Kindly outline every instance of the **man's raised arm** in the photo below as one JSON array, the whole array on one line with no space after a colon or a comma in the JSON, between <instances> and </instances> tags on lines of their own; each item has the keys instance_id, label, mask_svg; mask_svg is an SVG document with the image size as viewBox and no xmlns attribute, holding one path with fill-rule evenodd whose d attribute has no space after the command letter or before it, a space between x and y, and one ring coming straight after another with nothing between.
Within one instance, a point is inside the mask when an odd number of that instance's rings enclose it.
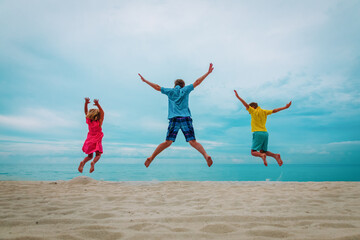
<instances>
[{"instance_id":1,"label":"man's raised arm","mask_svg":"<svg viewBox=\"0 0 360 240\"><path fill-rule=\"evenodd\" d=\"M201 84L204 79L212 72L214 68L212 63L211 62L207 73L202 76L196 80L193 84L194 88Z\"/></svg>"},{"instance_id":2,"label":"man's raised arm","mask_svg":"<svg viewBox=\"0 0 360 240\"><path fill-rule=\"evenodd\" d=\"M236 90L234 90L236 96L242 103L245 107L247 110L249 107L249 106L238 94Z\"/></svg>"},{"instance_id":3,"label":"man's raised arm","mask_svg":"<svg viewBox=\"0 0 360 240\"><path fill-rule=\"evenodd\" d=\"M153 88L158 91L161 91L161 87L158 85L148 81L144 78L143 78L141 74L139 72L138 76L139 75L142 81L146 83Z\"/></svg>"},{"instance_id":4,"label":"man's raised arm","mask_svg":"<svg viewBox=\"0 0 360 240\"><path fill-rule=\"evenodd\" d=\"M281 111L290 107L292 102L291 101L287 104L286 105L285 107L284 107L273 109L273 113L275 113Z\"/></svg>"}]
</instances>

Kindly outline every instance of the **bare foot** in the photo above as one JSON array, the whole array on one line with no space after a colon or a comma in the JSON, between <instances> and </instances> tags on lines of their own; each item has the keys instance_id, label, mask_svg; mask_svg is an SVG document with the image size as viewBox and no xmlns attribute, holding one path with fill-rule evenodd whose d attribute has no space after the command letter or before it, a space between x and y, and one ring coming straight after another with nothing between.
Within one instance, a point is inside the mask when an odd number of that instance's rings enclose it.
<instances>
[{"instance_id":1,"label":"bare foot","mask_svg":"<svg viewBox=\"0 0 360 240\"><path fill-rule=\"evenodd\" d=\"M150 157L148 158L147 159L144 164L146 167L147 168L148 168L152 161Z\"/></svg>"},{"instance_id":2,"label":"bare foot","mask_svg":"<svg viewBox=\"0 0 360 240\"><path fill-rule=\"evenodd\" d=\"M280 166L284 165L283 164L283 162L280 156L280 154L276 154L275 158L279 165Z\"/></svg>"},{"instance_id":3,"label":"bare foot","mask_svg":"<svg viewBox=\"0 0 360 240\"><path fill-rule=\"evenodd\" d=\"M91 163L90 172L91 174L94 170L94 167L95 163L92 161Z\"/></svg>"},{"instance_id":4,"label":"bare foot","mask_svg":"<svg viewBox=\"0 0 360 240\"><path fill-rule=\"evenodd\" d=\"M83 172L83 168L85 164L83 161L81 161L79 167L78 166L78 170L81 174Z\"/></svg>"},{"instance_id":5,"label":"bare foot","mask_svg":"<svg viewBox=\"0 0 360 240\"><path fill-rule=\"evenodd\" d=\"M266 155L264 152L262 155L261 153L261 158L262 158L265 166L268 166L266 159Z\"/></svg>"},{"instance_id":6,"label":"bare foot","mask_svg":"<svg viewBox=\"0 0 360 240\"><path fill-rule=\"evenodd\" d=\"M206 158L207 164L210 168L213 163L211 156L208 155Z\"/></svg>"}]
</instances>

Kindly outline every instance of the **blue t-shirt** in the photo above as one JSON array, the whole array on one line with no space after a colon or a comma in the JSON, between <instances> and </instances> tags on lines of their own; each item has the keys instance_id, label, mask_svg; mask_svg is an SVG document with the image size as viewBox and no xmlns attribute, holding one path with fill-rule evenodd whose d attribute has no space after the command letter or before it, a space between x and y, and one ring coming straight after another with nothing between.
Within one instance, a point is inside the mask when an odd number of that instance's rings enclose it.
<instances>
[{"instance_id":1,"label":"blue t-shirt","mask_svg":"<svg viewBox=\"0 0 360 240\"><path fill-rule=\"evenodd\" d=\"M170 119L176 117L189 117L192 115L188 106L189 94L194 88L193 84L188 85L182 88L178 85L174 88L166 88L162 87L160 92L168 96L168 118Z\"/></svg>"}]
</instances>

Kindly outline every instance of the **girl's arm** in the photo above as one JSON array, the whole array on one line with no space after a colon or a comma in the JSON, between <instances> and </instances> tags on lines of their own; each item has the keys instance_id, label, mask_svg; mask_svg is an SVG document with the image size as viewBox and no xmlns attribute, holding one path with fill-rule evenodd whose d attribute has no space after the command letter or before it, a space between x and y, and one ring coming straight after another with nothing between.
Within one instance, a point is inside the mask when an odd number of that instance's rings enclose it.
<instances>
[{"instance_id":1,"label":"girl's arm","mask_svg":"<svg viewBox=\"0 0 360 240\"><path fill-rule=\"evenodd\" d=\"M104 112L98 101L99 101L98 99L94 99L94 105L98 107L100 114L100 118L99 123L100 121L100 125L101 127L103 122L104 116Z\"/></svg>"},{"instance_id":2,"label":"girl's arm","mask_svg":"<svg viewBox=\"0 0 360 240\"><path fill-rule=\"evenodd\" d=\"M88 112L88 105L90 102L90 98L86 97L88 98L85 98L85 103L84 110L86 116Z\"/></svg>"},{"instance_id":3,"label":"girl's arm","mask_svg":"<svg viewBox=\"0 0 360 240\"><path fill-rule=\"evenodd\" d=\"M273 109L273 113L275 113L285 109L289 108L292 102L291 101L287 104L286 105L285 107L284 107Z\"/></svg>"},{"instance_id":4,"label":"girl's arm","mask_svg":"<svg viewBox=\"0 0 360 240\"><path fill-rule=\"evenodd\" d=\"M210 63L209 67L208 72L196 80L193 84L194 88L201 84L204 79L212 72L214 68L212 63Z\"/></svg>"},{"instance_id":5,"label":"girl's arm","mask_svg":"<svg viewBox=\"0 0 360 240\"><path fill-rule=\"evenodd\" d=\"M236 96L242 103L245 107L247 110L249 107L249 106L238 94L236 90L234 90Z\"/></svg>"},{"instance_id":6,"label":"girl's arm","mask_svg":"<svg viewBox=\"0 0 360 240\"><path fill-rule=\"evenodd\" d=\"M142 76L139 72L138 74L143 82L147 83L149 85L153 88L158 91L161 91L161 87L158 85L148 81L144 78Z\"/></svg>"}]
</instances>

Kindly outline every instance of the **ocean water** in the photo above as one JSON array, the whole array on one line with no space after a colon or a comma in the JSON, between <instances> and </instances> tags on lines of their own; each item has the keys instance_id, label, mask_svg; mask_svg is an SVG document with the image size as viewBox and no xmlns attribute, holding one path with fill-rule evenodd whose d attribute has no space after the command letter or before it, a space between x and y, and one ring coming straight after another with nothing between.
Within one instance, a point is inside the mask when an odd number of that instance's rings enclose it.
<instances>
[{"instance_id":1,"label":"ocean water","mask_svg":"<svg viewBox=\"0 0 360 240\"><path fill-rule=\"evenodd\" d=\"M95 167L95 172L89 173L89 163L85 166L82 174L77 171L78 163L70 164L0 164L0 180L42 181L70 180L78 176L88 176L96 180L113 181L298 181L302 182L307 181L360 181L360 165L354 165L294 164L284 165L280 167L276 165L270 165L266 167L260 164L215 164L210 168L203 164L160 164L154 163L148 168L141 164L117 164L103 163L99 162Z\"/></svg>"}]
</instances>

